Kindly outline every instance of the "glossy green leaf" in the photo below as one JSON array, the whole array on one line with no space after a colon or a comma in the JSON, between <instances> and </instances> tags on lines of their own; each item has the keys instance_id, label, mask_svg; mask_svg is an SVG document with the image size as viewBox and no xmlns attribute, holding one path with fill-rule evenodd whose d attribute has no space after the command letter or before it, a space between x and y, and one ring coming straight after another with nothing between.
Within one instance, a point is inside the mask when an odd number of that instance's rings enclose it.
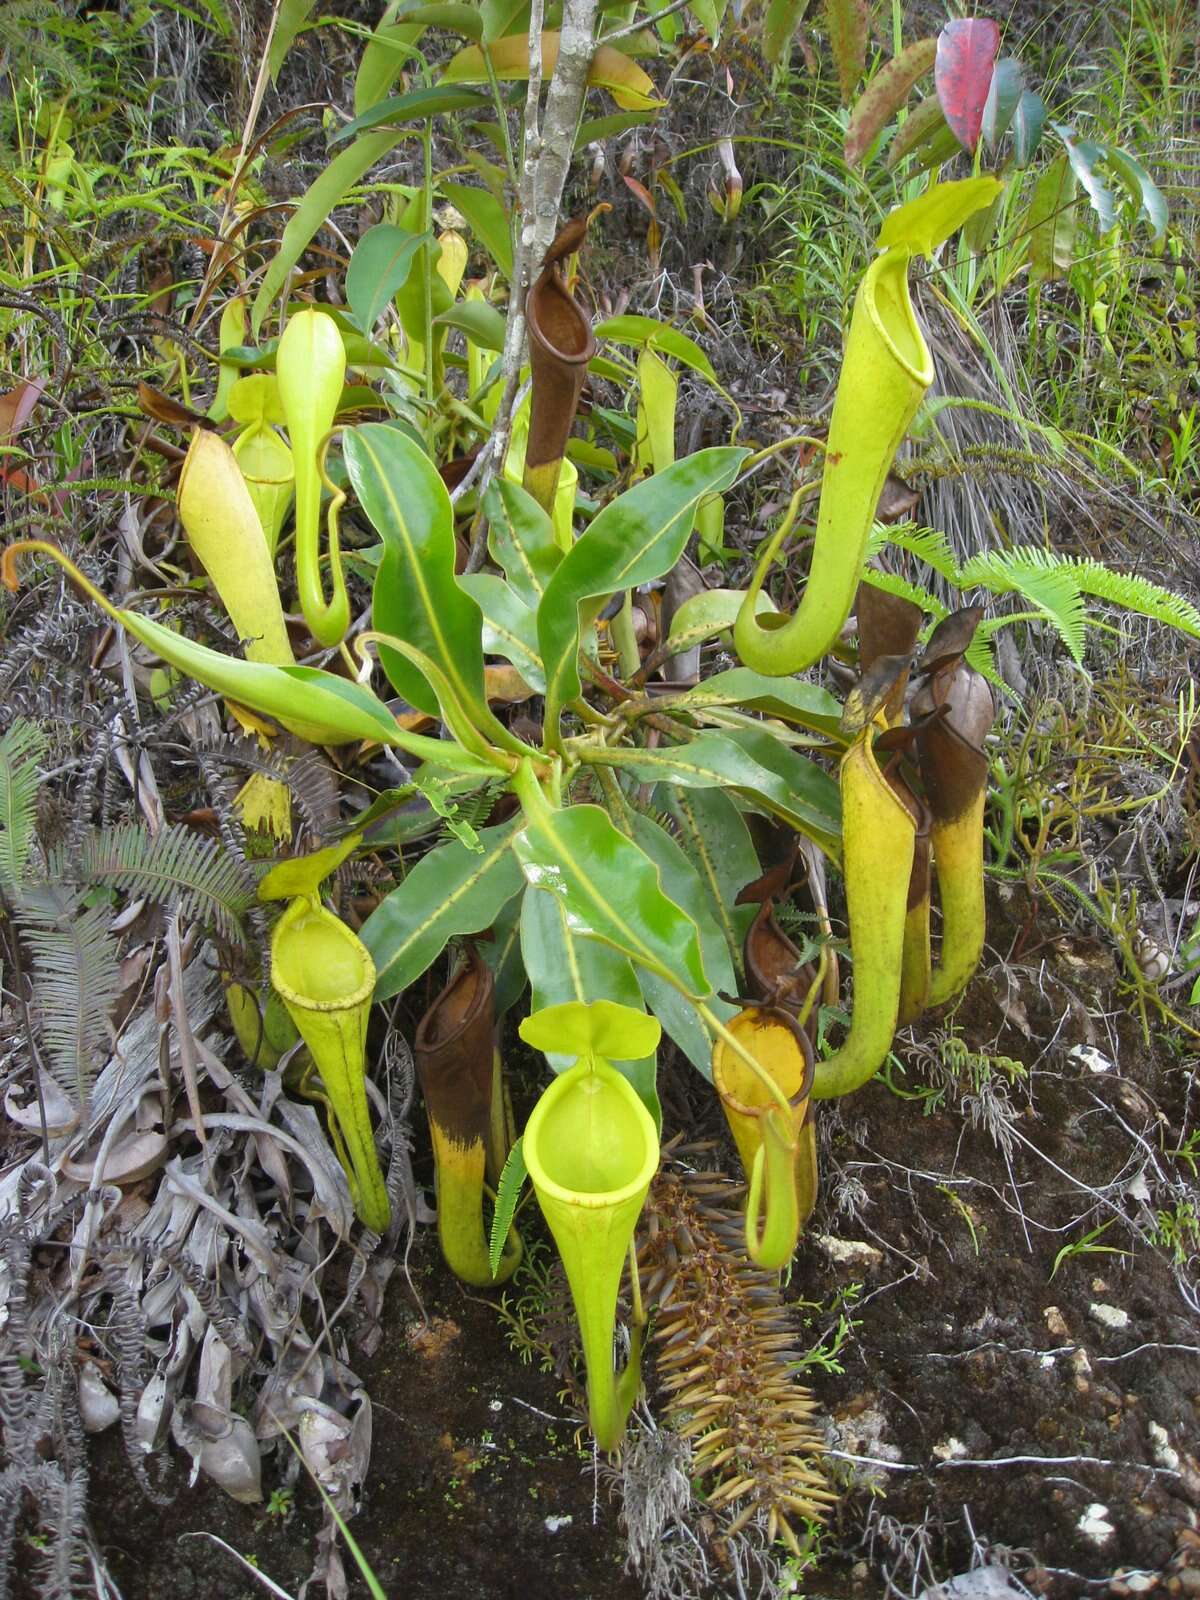
<instances>
[{"instance_id":1,"label":"glossy green leaf","mask_svg":"<svg viewBox=\"0 0 1200 1600\"><path fill-rule=\"evenodd\" d=\"M719 588L705 590L684 600L672 618L668 639L674 653L682 653L710 639L732 630L745 599L745 591ZM756 600L756 615L778 611L775 603L764 590L760 590Z\"/></svg>"},{"instance_id":2,"label":"glossy green leaf","mask_svg":"<svg viewBox=\"0 0 1200 1600\"><path fill-rule=\"evenodd\" d=\"M741 667L716 674L671 703L673 709L702 710L709 707L736 705L750 708L799 725L841 743L840 727L842 707L835 697L819 685L801 679L772 678Z\"/></svg>"},{"instance_id":3,"label":"glossy green leaf","mask_svg":"<svg viewBox=\"0 0 1200 1600\"><path fill-rule=\"evenodd\" d=\"M256 339L266 315L304 251L330 214L343 200L347 192L402 139L409 136L409 131L389 128L362 136L341 152L319 175L304 194L282 234L279 248L267 269L252 309L251 326Z\"/></svg>"},{"instance_id":4,"label":"glossy green leaf","mask_svg":"<svg viewBox=\"0 0 1200 1600\"><path fill-rule=\"evenodd\" d=\"M496 308L481 301L460 301L434 319L437 325L453 328L462 332L480 348L494 352L503 350L505 321L502 315Z\"/></svg>"},{"instance_id":5,"label":"glossy green leaf","mask_svg":"<svg viewBox=\"0 0 1200 1600\"><path fill-rule=\"evenodd\" d=\"M272 84L277 82L280 69L294 41L304 26L317 0L282 0L277 16L268 56L268 70Z\"/></svg>"},{"instance_id":6,"label":"glossy green leaf","mask_svg":"<svg viewBox=\"0 0 1200 1600\"><path fill-rule=\"evenodd\" d=\"M541 794L527 765L518 778L519 793L525 808L525 825L513 843L529 886L554 895L564 907L568 921L580 933L602 941L647 969L672 978L691 995L702 999L712 991L704 969L696 924L662 892L658 871L642 851L616 828L602 809L589 804L553 809Z\"/></svg>"},{"instance_id":7,"label":"glossy green leaf","mask_svg":"<svg viewBox=\"0 0 1200 1600\"><path fill-rule=\"evenodd\" d=\"M557 543L550 517L526 490L501 476L493 479L484 496L484 509L489 521L488 548L492 557L503 569L510 585L521 600L536 611L552 576L563 559L563 552Z\"/></svg>"},{"instance_id":8,"label":"glossy green leaf","mask_svg":"<svg viewBox=\"0 0 1200 1600\"><path fill-rule=\"evenodd\" d=\"M1046 106L1040 95L1033 91L1025 90L1020 97L1014 115L1012 126L1015 164L1020 170L1029 165L1039 145L1046 118Z\"/></svg>"},{"instance_id":9,"label":"glossy green leaf","mask_svg":"<svg viewBox=\"0 0 1200 1600\"><path fill-rule=\"evenodd\" d=\"M530 9L530 0L480 0L480 8L484 41L490 42L527 28Z\"/></svg>"},{"instance_id":10,"label":"glossy green leaf","mask_svg":"<svg viewBox=\"0 0 1200 1600\"><path fill-rule=\"evenodd\" d=\"M475 728L500 749L525 749L489 711L484 684L481 613L478 604L458 584L454 574L455 550L453 511L445 485L428 457L406 436L382 424L369 424L343 432L343 454L354 491L385 546L374 586L373 618L376 629L402 639L427 655L446 678ZM411 704L431 715L439 715L439 701L427 679L395 651L381 646L380 656L392 684Z\"/></svg>"},{"instance_id":11,"label":"glossy green leaf","mask_svg":"<svg viewBox=\"0 0 1200 1600\"><path fill-rule=\"evenodd\" d=\"M550 894L527 891L524 897L520 932L522 956L530 978L532 1010L571 1001L607 1000L636 1009L645 1003L632 963L618 951L580 932L574 925L563 902ZM634 1061L614 1061L614 1066L627 1078L661 1127L661 1113L656 1090L656 1053ZM547 1060L555 1073L569 1069L575 1058L563 1052L547 1052Z\"/></svg>"},{"instance_id":12,"label":"glossy green leaf","mask_svg":"<svg viewBox=\"0 0 1200 1600\"><path fill-rule=\"evenodd\" d=\"M366 111L385 97L408 62L420 56L416 47L424 31L419 24L395 24L385 11L385 17L364 47L355 79L354 108L356 115Z\"/></svg>"},{"instance_id":13,"label":"glossy green leaf","mask_svg":"<svg viewBox=\"0 0 1200 1600\"><path fill-rule=\"evenodd\" d=\"M920 101L908 114L889 143L886 164L889 169L893 168L906 156L924 147L939 133L949 133L948 126L940 102L935 94ZM954 147L958 149L957 142L950 134Z\"/></svg>"},{"instance_id":14,"label":"glossy green leaf","mask_svg":"<svg viewBox=\"0 0 1200 1600\"><path fill-rule=\"evenodd\" d=\"M1126 190L1132 202L1138 209L1138 216L1149 224L1155 239L1160 238L1167 227L1169 216L1167 202L1143 165L1125 150L1112 144L1103 147L1105 163Z\"/></svg>"},{"instance_id":15,"label":"glossy green leaf","mask_svg":"<svg viewBox=\"0 0 1200 1600\"><path fill-rule=\"evenodd\" d=\"M735 904L740 891L759 876L761 869L746 821L730 796L721 789L701 790L665 785L658 792L659 802L665 804L677 827L679 844L694 867L707 896L710 912L720 927L734 961L740 969L742 942L756 908Z\"/></svg>"},{"instance_id":16,"label":"glossy green leaf","mask_svg":"<svg viewBox=\"0 0 1200 1600\"><path fill-rule=\"evenodd\" d=\"M511 281L513 272L513 246L508 214L497 198L486 189L444 180L440 185L440 191L465 219L471 231L487 251L506 279Z\"/></svg>"},{"instance_id":17,"label":"glossy green leaf","mask_svg":"<svg viewBox=\"0 0 1200 1600\"><path fill-rule=\"evenodd\" d=\"M479 604L483 617L483 649L486 654L500 656L511 663L530 687L541 694L545 688L544 668L538 653L536 615L519 597L505 580L493 574L477 573L458 578L458 582Z\"/></svg>"},{"instance_id":18,"label":"glossy green leaf","mask_svg":"<svg viewBox=\"0 0 1200 1600\"><path fill-rule=\"evenodd\" d=\"M356 321L363 332L369 335L396 293L408 279L415 253L427 236L412 234L391 224L378 224L362 236L351 257L346 276L346 295Z\"/></svg>"},{"instance_id":19,"label":"glossy green leaf","mask_svg":"<svg viewBox=\"0 0 1200 1600\"><path fill-rule=\"evenodd\" d=\"M982 119L982 137L990 149L994 149L1010 127L1024 89L1023 73L1019 64L1013 57L1002 57L995 62Z\"/></svg>"},{"instance_id":20,"label":"glossy green leaf","mask_svg":"<svg viewBox=\"0 0 1200 1600\"><path fill-rule=\"evenodd\" d=\"M329 141L331 148L382 126L399 127L404 124L423 122L433 117L461 110L482 110L491 106L488 97L475 90L439 85L412 90L377 103L338 130Z\"/></svg>"},{"instance_id":21,"label":"glossy green leaf","mask_svg":"<svg viewBox=\"0 0 1200 1600\"><path fill-rule=\"evenodd\" d=\"M475 852L456 840L427 853L369 916L360 933L377 967L376 1000L383 1000L408 987L430 966L453 936L481 931L491 926L503 908L523 887L522 871L512 848L517 826L516 820L498 827L481 829L478 836L483 850Z\"/></svg>"},{"instance_id":22,"label":"glossy green leaf","mask_svg":"<svg viewBox=\"0 0 1200 1600\"><path fill-rule=\"evenodd\" d=\"M704 965L715 994L706 1004L719 1020L725 1021L736 1014L737 1007L719 998L721 993L736 993L738 987L729 946L697 871L677 842L654 819L636 813L632 820L634 841L657 866L664 889L674 903L686 912L697 925ZM672 1039L705 1078L711 1078L712 1039L692 1004L653 972L637 969L644 997Z\"/></svg>"},{"instance_id":23,"label":"glossy green leaf","mask_svg":"<svg viewBox=\"0 0 1200 1600\"><path fill-rule=\"evenodd\" d=\"M624 111L586 120L579 126L574 146L577 152L593 142L603 141L653 121L653 113L642 111Z\"/></svg>"},{"instance_id":24,"label":"glossy green leaf","mask_svg":"<svg viewBox=\"0 0 1200 1600\"><path fill-rule=\"evenodd\" d=\"M503 906L492 923L492 938L479 944L479 953L492 972L494 981L494 1005L497 1018L502 1017L517 1001L529 984L523 961L520 943L520 928L524 894L523 889Z\"/></svg>"},{"instance_id":25,"label":"glossy green leaf","mask_svg":"<svg viewBox=\"0 0 1200 1600\"><path fill-rule=\"evenodd\" d=\"M1087 195L1098 220L1100 232L1106 235L1116 224L1116 210L1113 196L1097 170L1104 159L1104 147L1076 138L1070 129L1054 123L1054 130L1059 134L1074 174Z\"/></svg>"},{"instance_id":26,"label":"glossy green leaf","mask_svg":"<svg viewBox=\"0 0 1200 1600\"><path fill-rule=\"evenodd\" d=\"M482 36L482 20L477 6L454 0L433 0L433 3L403 6L395 15L397 21L419 24L424 27L432 27L459 34L477 42Z\"/></svg>"},{"instance_id":27,"label":"glossy green leaf","mask_svg":"<svg viewBox=\"0 0 1200 1600\"><path fill-rule=\"evenodd\" d=\"M547 680L546 726L554 731L561 707L580 693L578 654L582 629L590 628L610 594L662 576L674 566L686 545L700 500L729 488L748 452L736 447L703 450L638 484L602 509L557 568L538 607L538 637Z\"/></svg>"},{"instance_id":28,"label":"glossy green leaf","mask_svg":"<svg viewBox=\"0 0 1200 1600\"><path fill-rule=\"evenodd\" d=\"M626 314L606 319L594 328L596 337L618 345L639 348L650 346L663 355L669 355L705 378L716 388L721 388L711 361L695 341L678 329L648 316Z\"/></svg>"},{"instance_id":29,"label":"glossy green leaf","mask_svg":"<svg viewBox=\"0 0 1200 1600\"><path fill-rule=\"evenodd\" d=\"M763 21L762 49L765 60L772 66L786 65L792 40L807 11L810 0L768 0Z\"/></svg>"},{"instance_id":30,"label":"glossy green leaf","mask_svg":"<svg viewBox=\"0 0 1200 1600\"><path fill-rule=\"evenodd\" d=\"M756 764L773 772L781 780L786 797L777 788L768 793L762 792L759 801L746 789L742 794L763 809L787 822L811 839L836 862L841 856L841 803L837 780L815 763L796 754L766 729L755 726L729 731L725 737L742 748Z\"/></svg>"}]
</instances>

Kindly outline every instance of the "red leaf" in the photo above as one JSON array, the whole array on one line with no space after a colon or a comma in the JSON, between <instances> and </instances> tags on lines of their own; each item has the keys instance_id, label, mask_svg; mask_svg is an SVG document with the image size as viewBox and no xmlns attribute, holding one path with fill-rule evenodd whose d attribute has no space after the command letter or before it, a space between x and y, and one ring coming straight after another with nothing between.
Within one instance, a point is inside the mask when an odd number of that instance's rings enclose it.
<instances>
[{"instance_id":1,"label":"red leaf","mask_svg":"<svg viewBox=\"0 0 1200 1600\"><path fill-rule=\"evenodd\" d=\"M935 86L947 123L961 143L973 154L978 143L1000 38L1000 29L993 19L959 19L946 24L938 37L935 67Z\"/></svg>"}]
</instances>

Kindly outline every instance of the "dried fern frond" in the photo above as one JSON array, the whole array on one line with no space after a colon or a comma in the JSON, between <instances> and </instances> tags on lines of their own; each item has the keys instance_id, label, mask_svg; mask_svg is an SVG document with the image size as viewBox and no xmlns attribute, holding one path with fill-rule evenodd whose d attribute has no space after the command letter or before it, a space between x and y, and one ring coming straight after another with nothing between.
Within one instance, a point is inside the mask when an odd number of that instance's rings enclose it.
<instances>
[{"instance_id":1,"label":"dried fern frond","mask_svg":"<svg viewBox=\"0 0 1200 1600\"><path fill-rule=\"evenodd\" d=\"M108 1039L108 1015L121 990L117 946L109 929L110 909L103 905L80 910L74 894L48 884L25 891L20 902L21 932L31 954L34 998L48 1067L61 1088L85 1107L96 1068L96 1056Z\"/></svg>"},{"instance_id":2,"label":"dried fern frond","mask_svg":"<svg viewBox=\"0 0 1200 1600\"><path fill-rule=\"evenodd\" d=\"M65 851L52 853L47 874L52 879L76 877L92 885L148 898L166 904L176 904L184 917L215 927L226 938L240 942L244 939L243 918L255 902L254 881L243 863L216 843L178 824L165 827L156 835L150 835L140 824L130 823L104 828L82 838L77 861L68 864Z\"/></svg>"},{"instance_id":3,"label":"dried fern frond","mask_svg":"<svg viewBox=\"0 0 1200 1600\"><path fill-rule=\"evenodd\" d=\"M712 1175L663 1167L650 1188L647 1235L638 1255L648 1299L659 1306L653 1334L659 1380L667 1396L664 1412L670 1428L693 1444L692 1475L706 1482L708 1507L735 1513L721 1533L731 1536L756 1520L764 1525L769 1542L781 1536L798 1556L802 1548L791 1523L798 1518L817 1522L837 1499L819 1466L823 1443L814 1419L817 1404L809 1391L793 1380L795 1328L780 1294L777 1275L754 1266L745 1255L740 1188Z\"/></svg>"},{"instance_id":4,"label":"dried fern frond","mask_svg":"<svg viewBox=\"0 0 1200 1600\"><path fill-rule=\"evenodd\" d=\"M35 830L37 797L40 780L39 765L47 744L38 728L26 719L18 718L0 740L0 889L16 895L26 871Z\"/></svg>"}]
</instances>

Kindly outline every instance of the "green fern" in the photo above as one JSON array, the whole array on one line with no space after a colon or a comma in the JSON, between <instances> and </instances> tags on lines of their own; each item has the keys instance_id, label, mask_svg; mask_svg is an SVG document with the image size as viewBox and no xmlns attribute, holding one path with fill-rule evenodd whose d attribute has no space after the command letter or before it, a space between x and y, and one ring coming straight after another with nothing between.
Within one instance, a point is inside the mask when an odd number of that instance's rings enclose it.
<instances>
[{"instance_id":1,"label":"green fern","mask_svg":"<svg viewBox=\"0 0 1200 1600\"><path fill-rule=\"evenodd\" d=\"M894 574L866 567L862 573L862 579L877 589L897 596L913 603L939 620L947 615L947 607L929 591L920 585Z\"/></svg>"},{"instance_id":2,"label":"green fern","mask_svg":"<svg viewBox=\"0 0 1200 1600\"><path fill-rule=\"evenodd\" d=\"M875 555L887 544L902 548L923 561L950 583L957 585L960 581L957 561L945 532L909 524L901 524L890 527L877 527L872 534L868 546L868 557Z\"/></svg>"},{"instance_id":3,"label":"green fern","mask_svg":"<svg viewBox=\"0 0 1200 1600\"><path fill-rule=\"evenodd\" d=\"M153 836L138 824L130 823L107 828L85 836L77 862L69 868L62 849L53 853L48 867L51 880L69 875L96 886L177 905L184 917L215 926L228 939L244 941L243 917L255 902L255 886L245 867L219 845L179 825L169 825Z\"/></svg>"},{"instance_id":4,"label":"green fern","mask_svg":"<svg viewBox=\"0 0 1200 1600\"><path fill-rule=\"evenodd\" d=\"M26 872L35 829L37 795L40 782L39 764L45 752L45 739L35 725L23 718L18 718L0 740L0 888L16 896Z\"/></svg>"},{"instance_id":5,"label":"green fern","mask_svg":"<svg viewBox=\"0 0 1200 1600\"><path fill-rule=\"evenodd\" d=\"M997 594L1018 593L1053 624L1077 664L1082 664L1085 628L1088 620L1080 585L1070 563L1036 547L1026 546L1004 552L990 552L974 557L959 570L959 582L964 587L984 587Z\"/></svg>"},{"instance_id":6,"label":"green fern","mask_svg":"<svg viewBox=\"0 0 1200 1600\"><path fill-rule=\"evenodd\" d=\"M108 1017L121 989L117 944L109 929L111 910L106 904L80 910L75 895L57 886L39 885L23 892L20 905L21 932L32 959L33 995L47 1067L65 1092L74 1094L83 1113L95 1073L97 1053L108 1040Z\"/></svg>"}]
</instances>

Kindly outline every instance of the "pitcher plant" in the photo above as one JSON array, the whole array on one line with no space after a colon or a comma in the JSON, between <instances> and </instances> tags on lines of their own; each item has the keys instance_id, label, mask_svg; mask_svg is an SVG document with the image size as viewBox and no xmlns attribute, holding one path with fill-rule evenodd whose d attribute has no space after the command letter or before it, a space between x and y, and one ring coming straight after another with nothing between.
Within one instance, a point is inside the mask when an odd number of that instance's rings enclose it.
<instances>
[{"instance_id":1,"label":"pitcher plant","mask_svg":"<svg viewBox=\"0 0 1200 1600\"><path fill-rule=\"evenodd\" d=\"M539 1205L563 1262L577 1316L585 1360L590 1426L597 1445L603 1451L617 1450L640 1384L641 1326L634 1326L629 1361L619 1378L615 1375L613 1353L617 1300L625 1262L630 1256L637 1222L659 1159L659 1138L651 1115L626 1078L611 1063L612 1059L635 1060L655 1051L662 1031L656 1019L611 1001L589 1005L573 1002L537 1011L520 1025L521 1037L540 1050L579 1055L577 1061L543 1092L527 1122L522 1141L525 1161ZM635 1316L639 1304L634 1274Z\"/></svg>"}]
</instances>

